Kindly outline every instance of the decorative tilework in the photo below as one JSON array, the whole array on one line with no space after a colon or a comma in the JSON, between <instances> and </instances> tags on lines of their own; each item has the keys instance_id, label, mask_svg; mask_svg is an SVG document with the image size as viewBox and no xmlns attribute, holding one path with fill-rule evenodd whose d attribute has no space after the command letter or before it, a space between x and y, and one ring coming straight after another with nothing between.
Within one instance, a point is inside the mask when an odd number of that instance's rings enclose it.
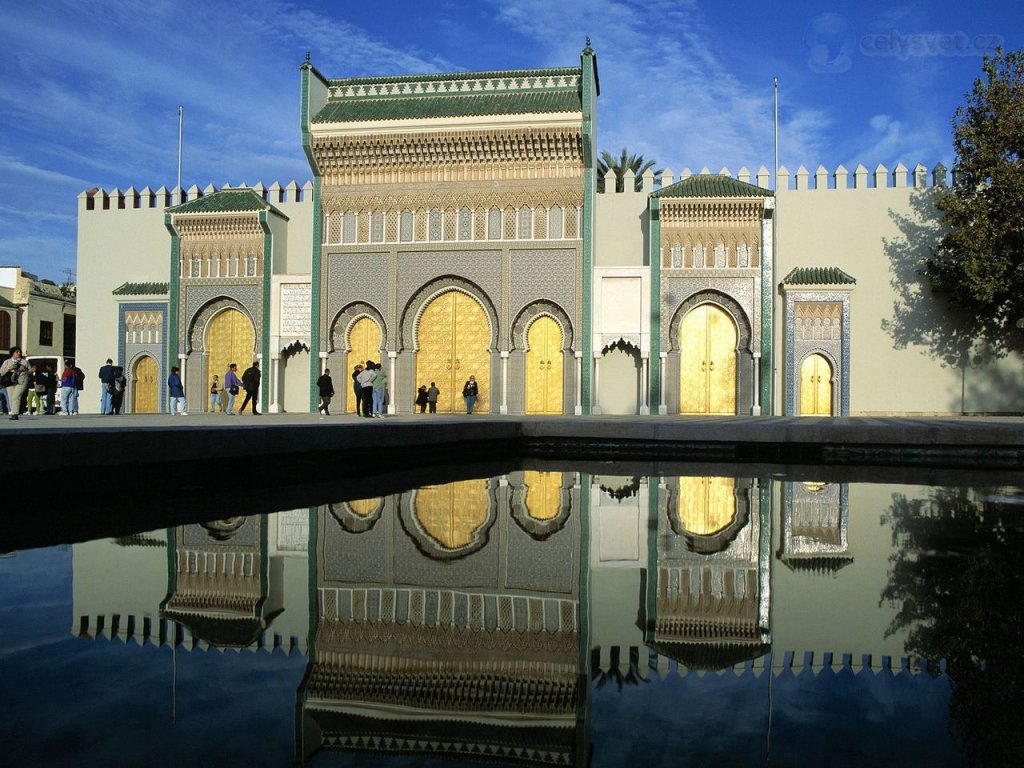
<instances>
[{"instance_id":1,"label":"decorative tilework","mask_svg":"<svg viewBox=\"0 0 1024 768\"><path fill-rule=\"evenodd\" d=\"M707 293L728 297L737 308L742 308L742 315L750 328L751 319L757 316L755 301L755 280L751 278L739 278L713 274L683 277L670 274L662 273L661 315L662 319L661 338L668 338L672 350L678 349L678 342L671 335L681 316L679 311L683 304L698 294ZM757 344L759 336L758 329L752 328L748 331L747 344L742 348L750 349L749 343ZM740 317L733 311L734 317Z\"/></svg>"},{"instance_id":2,"label":"decorative tilework","mask_svg":"<svg viewBox=\"0 0 1024 768\"><path fill-rule=\"evenodd\" d=\"M326 295L323 331L330 332L344 308L356 302L361 302L375 309L380 318L384 317L388 306L389 262L388 253L331 253L325 256L326 270ZM392 336L385 321L381 326L388 337Z\"/></svg>"},{"instance_id":3,"label":"decorative tilework","mask_svg":"<svg viewBox=\"0 0 1024 768\"><path fill-rule=\"evenodd\" d=\"M411 298L427 283L446 275L456 275L478 286L486 295L489 300L496 302L501 292L501 252L497 250L467 249L457 248L443 251L399 251L398 256L398 278L397 305L405 311Z\"/></svg>"},{"instance_id":4,"label":"decorative tilework","mask_svg":"<svg viewBox=\"0 0 1024 768\"><path fill-rule=\"evenodd\" d=\"M492 350L497 349L499 322L494 305L486 295L482 295L478 287L460 278L446 276L426 285L412 297L406 306L401 323L400 350L416 348L416 335L421 312L433 298L448 291L459 291L476 299L486 313L489 322L491 335L490 346Z\"/></svg>"},{"instance_id":5,"label":"decorative tilework","mask_svg":"<svg viewBox=\"0 0 1024 768\"><path fill-rule=\"evenodd\" d=\"M181 289L185 311L180 314L179 325L179 339L186 341L186 331L193 335L197 314L205 305L219 298L233 299L253 321L258 341L261 337L263 314L261 284L257 281L228 284L182 285ZM186 347L186 354L191 350Z\"/></svg>"},{"instance_id":6,"label":"decorative tilework","mask_svg":"<svg viewBox=\"0 0 1024 768\"><path fill-rule=\"evenodd\" d=\"M510 311L517 312L532 301L547 299L561 306L574 321L574 327L578 319L577 288L580 272L577 266L581 260L581 253L575 249L514 249L508 254L511 262Z\"/></svg>"},{"instance_id":7,"label":"decorative tilework","mask_svg":"<svg viewBox=\"0 0 1024 768\"><path fill-rule=\"evenodd\" d=\"M562 332L562 349L569 350L573 349L574 333L573 324L563 309L548 301L537 301L522 309L513 324L510 342L510 350L523 350L527 348L526 337L527 331L533 320L542 315L551 315L560 325Z\"/></svg>"},{"instance_id":8,"label":"decorative tilework","mask_svg":"<svg viewBox=\"0 0 1024 768\"><path fill-rule=\"evenodd\" d=\"M839 389L837 401L838 411L837 416L848 416L850 408L850 297L847 291L791 291L786 291L784 338L785 336L784 415L791 416L798 414L798 385L800 378L800 367L807 355L817 352L827 358L833 366L834 380ZM796 304L801 302L825 302L841 304L840 338L827 340L821 339L797 340Z\"/></svg>"}]
</instances>

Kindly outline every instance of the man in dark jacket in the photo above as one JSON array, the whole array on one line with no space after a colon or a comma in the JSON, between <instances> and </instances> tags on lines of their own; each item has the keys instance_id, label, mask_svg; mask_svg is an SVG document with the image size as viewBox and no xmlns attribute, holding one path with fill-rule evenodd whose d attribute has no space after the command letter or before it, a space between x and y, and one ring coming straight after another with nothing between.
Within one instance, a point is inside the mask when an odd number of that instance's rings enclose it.
<instances>
[{"instance_id":1,"label":"man in dark jacket","mask_svg":"<svg viewBox=\"0 0 1024 768\"><path fill-rule=\"evenodd\" d=\"M316 382L321 402L317 410L325 415L330 416L329 407L331 400L335 394L332 379L330 375L330 369L325 369L324 374L320 376Z\"/></svg>"},{"instance_id":2,"label":"man in dark jacket","mask_svg":"<svg viewBox=\"0 0 1024 768\"><path fill-rule=\"evenodd\" d=\"M248 403L252 402L252 411L253 415L261 415L257 410L257 403L261 378L261 374L258 361L254 361L251 367L245 370L242 376L242 383L243 387L246 391L246 396L239 409L239 413L244 411Z\"/></svg>"}]
</instances>

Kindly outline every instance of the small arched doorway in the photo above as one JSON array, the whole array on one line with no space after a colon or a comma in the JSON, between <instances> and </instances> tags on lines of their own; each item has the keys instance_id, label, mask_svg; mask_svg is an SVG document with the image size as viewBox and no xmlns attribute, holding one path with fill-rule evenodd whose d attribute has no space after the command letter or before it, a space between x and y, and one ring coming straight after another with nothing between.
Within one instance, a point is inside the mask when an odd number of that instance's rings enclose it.
<instances>
[{"instance_id":1,"label":"small arched doorway","mask_svg":"<svg viewBox=\"0 0 1024 768\"><path fill-rule=\"evenodd\" d=\"M819 416L833 416L833 400L832 367L828 360L821 354L814 353L805 358L801 366L800 387L800 415Z\"/></svg>"},{"instance_id":2,"label":"small arched doorway","mask_svg":"<svg viewBox=\"0 0 1024 768\"><path fill-rule=\"evenodd\" d=\"M348 358L350 365L350 370L342 377L335 377L334 381L343 380L345 384L346 396L345 413L356 413L358 409L350 371L358 364L364 365L368 359L379 363L382 343L382 330L375 320L367 316L363 316L354 322L349 333Z\"/></svg>"},{"instance_id":3,"label":"small arched doorway","mask_svg":"<svg viewBox=\"0 0 1024 768\"><path fill-rule=\"evenodd\" d=\"M159 409L158 384L158 368L156 360L147 354L136 361L131 372L132 386L131 413L157 413Z\"/></svg>"},{"instance_id":4,"label":"small arched doorway","mask_svg":"<svg viewBox=\"0 0 1024 768\"><path fill-rule=\"evenodd\" d=\"M563 410L563 361L562 348L563 338L560 326L553 318L547 315L541 315L531 324L527 334L527 349L525 358L526 374L526 414L561 414Z\"/></svg>"},{"instance_id":5,"label":"small arched doorway","mask_svg":"<svg viewBox=\"0 0 1024 768\"><path fill-rule=\"evenodd\" d=\"M680 371L680 414L735 415L737 411L737 374L736 355L738 336L736 324L728 313L714 304L706 303L697 306L685 316L679 327Z\"/></svg>"}]
</instances>

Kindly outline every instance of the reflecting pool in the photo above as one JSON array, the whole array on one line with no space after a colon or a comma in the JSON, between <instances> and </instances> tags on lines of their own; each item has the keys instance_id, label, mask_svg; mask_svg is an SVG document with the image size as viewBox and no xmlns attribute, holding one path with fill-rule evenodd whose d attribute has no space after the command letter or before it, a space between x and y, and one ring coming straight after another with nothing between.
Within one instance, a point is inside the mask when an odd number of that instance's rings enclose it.
<instances>
[{"instance_id":1,"label":"reflecting pool","mask_svg":"<svg viewBox=\"0 0 1024 768\"><path fill-rule=\"evenodd\" d=\"M1024 757L1021 644L1024 639L1024 491L980 481L948 487L757 477L622 475L531 469L267 514L244 515L68 545L19 551L0 557L0 656L5 694L0 701L0 763L15 765L377 765L758 766L767 765L904 766L1017 765Z\"/></svg>"}]
</instances>

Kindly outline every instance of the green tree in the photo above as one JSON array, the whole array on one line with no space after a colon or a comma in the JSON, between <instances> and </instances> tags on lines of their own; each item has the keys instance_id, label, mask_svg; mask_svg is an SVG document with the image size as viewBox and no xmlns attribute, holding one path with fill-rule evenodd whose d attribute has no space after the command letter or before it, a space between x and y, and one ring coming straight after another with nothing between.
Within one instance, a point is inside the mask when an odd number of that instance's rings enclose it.
<instances>
[{"instance_id":1,"label":"green tree","mask_svg":"<svg viewBox=\"0 0 1024 768\"><path fill-rule=\"evenodd\" d=\"M602 152L597 162L597 192L605 192L605 177L610 171L615 177L615 192L624 192L624 174L628 168L635 174L634 191L642 191L642 175L656 164L654 160L645 160L642 154L630 154L623 147L620 157L616 158L607 151ZM663 169L654 170L655 180L660 179Z\"/></svg>"},{"instance_id":2,"label":"green tree","mask_svg":"<svg viewBox=\"0 0 1024 768\"><path fill-rule=\"evenodd\" d=\"M928 259L925 271L934 289L948 296L951 307L964 313L970 320L969 335L987 344L996 356L1024 348L1024 51L1005 53L1000 49L983 60L983 75L976 79L972 91L966 95L966 104L958 108L953 120L956 161L952 188L935 203L942 215L944 233Z\"/></svg>"}]
</instances>

